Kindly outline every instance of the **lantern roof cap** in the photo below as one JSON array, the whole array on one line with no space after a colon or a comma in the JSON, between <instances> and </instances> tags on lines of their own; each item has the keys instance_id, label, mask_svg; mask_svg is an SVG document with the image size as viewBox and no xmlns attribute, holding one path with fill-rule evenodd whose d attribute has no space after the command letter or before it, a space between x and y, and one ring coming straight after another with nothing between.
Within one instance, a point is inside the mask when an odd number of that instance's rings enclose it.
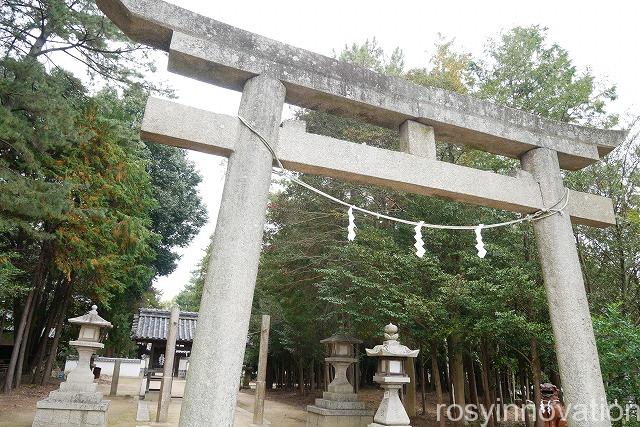
<instances>
[{"instance_id":1,"label":"lantern roof cap","mask_svg":"<svg viewBox=\"0 0 640 427\"><path fill-rule=\"evenodd\" d=\"M83 315L78 317L68 319L68 322L72 324L78 324L82 325L84 324L89 325L93 325L105 328L112 328L113 326L110 322L104 319L98 315L97 310L97 306L93 305L90 311Z\"/></svg>"},{"instance_id":2,"label":"lantern roof cap","mask_svg":"<svg viewBox=\"0 0 640 427\"><path fill-rule=\"evenodd\" d=\"M396 325L390 323L384 327L384 335L385 339L382 345L377 345L372 349L366 349L367 356L386 357L409 357L414 358L418 356L419 350L412 350L398 342L399 334L397 334L398 329Z\"/></svg>"},{"instance_id":3,"label":"lantern roof cap","mask_svg":"<svg viewBox=\"0 0 640 427\"><path fill-rule=\"evenodd\" d=\"M363 342L362 341L354 337L343 334L337 333L329 337L324 339L319 342L325 344L341 342L346 342L355 344L359 344Z\"/></svg>"}]
</instances>

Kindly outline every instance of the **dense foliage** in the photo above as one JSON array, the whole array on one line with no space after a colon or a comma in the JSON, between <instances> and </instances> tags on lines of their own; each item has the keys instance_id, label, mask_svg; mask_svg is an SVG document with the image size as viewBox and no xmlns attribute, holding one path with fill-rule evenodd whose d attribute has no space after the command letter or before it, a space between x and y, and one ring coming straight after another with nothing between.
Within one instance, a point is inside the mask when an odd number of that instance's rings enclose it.
<instances>
[{"instance_id":1,"label":"dense foliage","mask_svg":"<svg viewBox=\"0 0 640 427\"><path fill-rule=\"evenodd\" d=\"M10 360L4 391L21 382L23 373L32 374L32 381L45 381L59 351L66 318L86 311L92 303L99 304L101 314L115 325L107 340L107 353L127 356L134 347L129 337L133 313L138 306L159 303L151 284L154 277L172 272L178 259L172 248L186 246L207 218L196 188L201 179L183 151L144 143L139 138L139 126L147 96L158 89L145 83L141 75L151 69L144 49L132 44L99 12L93 1L48 0L44 1L3 2L0 11L0 322L2 331L11 321L15 345L12 353L1 356Z\"/></svg>"}]
</instances>

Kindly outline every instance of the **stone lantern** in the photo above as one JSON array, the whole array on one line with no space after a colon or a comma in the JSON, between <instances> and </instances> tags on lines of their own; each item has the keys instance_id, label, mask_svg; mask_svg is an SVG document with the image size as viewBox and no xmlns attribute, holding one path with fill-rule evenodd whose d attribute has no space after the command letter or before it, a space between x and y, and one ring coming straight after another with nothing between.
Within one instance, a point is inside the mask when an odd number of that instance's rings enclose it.
<instances>
[{"instance_id":1,"label":"stone lantern","mask_svg":"<svg viewBox=\"0 0 640 427\"><path fill-rule=\"evenodd\" d=\"M363 342L355 338L340 334L336 334L319 342L326 345L328 356L324 360L332 365L335 370L335 376L333 380L327 388L330 393L353 393L353 386L349 381L347 377L347 370L351 364L357 362L355 347Z\"/></svg>"},{"instance_id":2,"label":"stone lantern","mask_svg":"<svg viewBox=\"0 0 640 427\"><path fill-rule=\"evenodd\" d=\"M398 426L410 426L410 420L400 399L398 392L403 385L409 383L410 379L405 372L405 359L418 357L419 350L411 350L398 342L397 325L389 324L384 327L384 341L382 345L378 345L371 349L366 349L367 356L378 357L378 366L377 371L373 379L385 390L384 396L374 417L374 422L367 427Z\"/></svg>"},{"instance_id":3,"label":"stone lantern","mask_svg":"<svg viewBox=\"0 0 640 427\"><path fill-rule=\"evenodd\" d=\"M111 323L100 317L97 312L97 306L93 305L91 311L80 317L69 319L69 323L80 325L78 339L68 343L78 351L78 361L76 366L69 374L66 381L60 384L60 388L50 393L48 398L38 402L33 427L39 427L59 425L74 427L102 427L107 425L107 412L110 402L102 399L102 393L98 391L90 365L91 356L99 349L105 348L100 341L103 329L112 327Z\"/></svg>"},{"instance_id":4,"label":"stone lantern","mask_svg":"<svg viewBox=\"0 0 640 427\"><path fill-rule=\"evenodd\" d=\"M326 345L328 357L324 359L335 368L335 376L332 382L327 387L328 391L323 393L323 398L315 399L315 405L307 405L307 427L366 427L372 420L372 411L367 410L365 403L357 400L357 394L353 392L353 386L347 378L347 368L357 361L356 346L363 341L341 334L336 334L319 342Z\"/></svg>"}]
</instances>

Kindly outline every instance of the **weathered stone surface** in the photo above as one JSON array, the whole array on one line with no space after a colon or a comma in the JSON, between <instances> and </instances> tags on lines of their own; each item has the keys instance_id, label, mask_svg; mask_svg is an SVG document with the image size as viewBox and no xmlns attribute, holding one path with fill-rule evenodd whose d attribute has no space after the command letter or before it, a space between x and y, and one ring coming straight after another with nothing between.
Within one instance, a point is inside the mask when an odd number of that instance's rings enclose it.
<instances>
[{"instance_id":1,"label":"weathered stone surface","mask_svg":"<svg viewBox=\"0 0 640 427\"><path fill-rule=\"evenodd\" d=\"M538 254L541 262L552 327L554 332L556 351L565 402L571 405L576 413L593 414L594 419L569 421L570 426L606 427L610 426L603 383L586 292L573 232L569 219L563 215L554 215L534 223ZM551 150L541 148L528 152L522 159L522 164L525 169L531 172L541 188L545 203L551 204L553 199L563 193L563 181L556 154Z\"/></svg>"},{"instance_id":2,"label":"weathered stone surface","mask_svg":"<svg viewBox=\"0 0 640 427\"><path fill-rule=\"evenodd\" d=\"M45 400L38 402L32 427L106 427L108 424L108 414L109 400L98 404L82 403L70 403L62 404L59 402L48 402Z\"/></svg>"},{"instance_id":3,"label":"weathered stone surface","mask_svg":"<svg viewBox=\"0 0 640 427\"><path fill-rule=\"evenodd\" d=\"M358 361L356 346L363 342L358 339L341 333L337 333L320 341L327 346L328 354L324 360L333 367L335 374L333 379L327 386L328 391L323 393L323 398L315 399L315 405L307 405L307 426L340 427L364 427L373 420L373 411L366 409L366 404L357 400L357 394L353 392L354 388L347 377L347 369L354 363ZM297 125L296 129L301 132L305 131L303 127ZM287 128L293 128L292 123L287 123Z\"/></svg>"},{"instance_id":4,"label":"weathered stone surface","mask_svg":"<svg viewBox=\"0 0 640 427\"><path fill-rule=\"evenodd\" d=\"M399 391L405 384L410 384L410 378L405 374L401 364L411 361L406 359L417 358L420 350L413 350L399 342L398 326L390 322L384 328L384 339L383 344L377 345L372 349L366 348L367 357L388 358L388 363L381 363L386 359L379 359L377 372L373 377L374 382L378 383L384 390L383 398L374 416L374 421L384 426L409 426L410 419L399 396ZM395 367L390 364L395 363Z\"/></svg>"},{"instance_id":5,"label":"weathered stone surface","mask_svg":"<svg viewBox=\"0 0 640 427\"><path fill-rule=\"evenodd\" d=\"M80 317L69 319L69 323L81 325L78 340L70 341L71 345L75 347L79 355L77 365L67 377L66 381L60 384L59 389L52 391L47 398L36 402L36 412L33 423L33 427L56 427L60 426L83 427L105 427L107 423L107 413L110 401L102 400L103 395L97 389L90 367L90 358L95 349L105 347L99 341L101 327L111 328L111 323L105 320L98 315L95 304L88 313Z\"/></svg>"},{"instance_id":6,"label":"weathered stone surface","mask_svg":"<svg viewBox=\"0 0 640 427\"><path fill-rule=\"evenodd\" d=\"M339 417L330 415L325 415L312 412L308 412L306 423L306 427L366 427L372 420L372 415L351 415Z\"/></svg>"},{"instance_id":7,"label":"weathered stone surface","mask_svg":"<svg viewBox=\"0 0 640 427\"><path fill-rule=\"evenodd\" d=\"M529 173L521 171L514 177L488 172L400 152L391 151L305 132L303 123L288 120L280 130L276 151L284 166L294 171L328 176L349 182L379 185L401 191L434 196L522 213L532 213L544 207L539 187ZM218 114L156 98L149 98L142 126L142 135L145 140L225 156L233 152L237 134L242 125L236 117ZM616 223L611 200L600 196L571 191L567 211L574 223L602 227Z\"/></svg>"},{"instance_id":8,"label":"weathered stone surface","mask_svg":"<svg viewBox=\"0 0 640 427\"><path fill-rule=\"evenodd\" d=\"M365 409L333 409L320 407L313 405L307 405L307 412L310 412L322 415L329 416L337 417L354 415L363 416L371 416L373 419L373 411Z\"/></svg>"},{"instance_id":9,"label":"weathered stone surface","mask_svg":"<svg viewBox=\"0 0 640 427\"><path fill-rule=\"evenodd\" d=\"M271 183L272 160L269 152L248 128L238 129L234 151L230 156L223 193L223 199L212 244L212 254L204 286L200 312L190 362L180 420L181 427L204 426L232 426L248 330L255 282L258 268L269 190ZM280 82L265 76L259 76L247 82L241 102L239 113L269 140L276 140L281 119L285 90Z\"/></svg>"},{"instance_id":10,"label":"weathered stone surface","mask_svg":"<svg viewBox=\"0 0 640 427\"><path fill-rule=\"evenodd\" d=\"M337 401L353 402L357 401L357 394L353 393L339 393L327 392L323 392L323 399Z\"/></svg>"},{"instance_id":11,"label":"weathered stone surface","mask_svg":"<svg viewBox=\"0 0 640 427\"><path fill-rule=\"evenodd\" d=\"M103 400L97 402L93 401L84 401L80 400L74 401L58 401L48 398L37 402L36 406L37 408L48 409L73 410L88 411L107 411L111 401Z\"/></svg>"},{"instance_id":12,"label":"weathered stone surface","mask_svg":"<svg viewBox=\"0 0 640 427\"><path fill-rule=\"evenodd\" d=\"M436 138L458 144L467 144L483 150L516 158L532 148L545 147L558 151L561 167L568 169L578 169L594 162L610 151L624 139L627 132L595 129L547 120L538 116L444 90L419 86L402 79L384 76L356 66L263 37L202 16L176 6L158 0L97 0L99 7L127 34L135 40L170 52L169 67L171 71L224 87L240 90L248 79L260 74L268 74L282 81L287 86L287 103L349 117L358 117L372 123L396 129L407 120L415 120L434 127Z\"/></svg>"},{"instance_id":13,"label":"weathered stone surface","mask_svg":"<svg viewBox=\"0 0 640 427\"><path fill-rule=\"evenodd\" d=\"M136 415L136 421L139 422L146 422L150 421L149 410L148 402L144 400L138 400L138 403Z\"/></svg>"},{"instance_id":14,"label":"weathered stone surface","mask_svg":"<svg viewBox=\"0 0 640 427\"><path fill-rule=\"evenodd\" d=\"M420 157L432 159L436 159L436 152L435 133L433 127L411 120L408 120L400 125L400 151Z\"/></svg>"},{"instance_id":15,"label":"weathered stone surface","mask_svg":"<svg viewBox=\"0 0 640 427\"><path fill-rule=\"evenodd\" d=\"M357 409L361 410L366 408L365 402L357 401L342 401L323 399L319 398L315 400L315 406L327 409L346 410Z\"/></svg>"}]
</instances>

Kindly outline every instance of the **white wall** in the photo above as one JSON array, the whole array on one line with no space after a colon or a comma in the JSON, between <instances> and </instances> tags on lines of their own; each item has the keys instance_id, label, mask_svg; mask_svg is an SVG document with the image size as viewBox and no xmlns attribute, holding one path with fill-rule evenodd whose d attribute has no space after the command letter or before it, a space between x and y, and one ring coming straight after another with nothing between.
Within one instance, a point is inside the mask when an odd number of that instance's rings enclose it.
<instances>
[{"instance_id":1,"label":"white wall","mask_svg":"<svg viewBox=\"0 0 640 427\"><path fill-rule=\"evenodd\" d=\"M189 367L189 358L184 357L179 359L178 366L178 377L183 378L185 377Z\"/></svg>"},{"instance_id":2,"label":"white wall","mask_svg":"<svg viewBox=\"0 0 640 427\"><path fill-rule=\"evenodd\" d=\"M140 359L121 359L120 376L123 377L139 377L141 368L144 368L144 361ZM95 365L101 368L101 375L108 375L112 377L116 359L117 358L95 357ZM66 360L64 369L65 375L77 366L77 358L70 357Z\"/></svg>"}]
</instances>

